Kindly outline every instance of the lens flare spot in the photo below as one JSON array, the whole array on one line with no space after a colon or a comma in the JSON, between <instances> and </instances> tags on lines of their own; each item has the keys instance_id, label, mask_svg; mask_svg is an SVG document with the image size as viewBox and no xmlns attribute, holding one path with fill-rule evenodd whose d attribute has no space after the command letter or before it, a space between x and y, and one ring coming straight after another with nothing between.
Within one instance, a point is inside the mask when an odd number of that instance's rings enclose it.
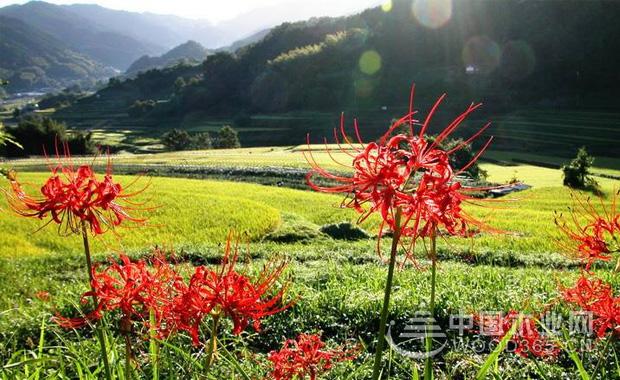
<instances>
[{"instance_id":1,"label":"lens flare spot","mask_svg":"<svg viewBox=\"0 0 620 380\"><path fill-rule=\"evenodd\" d=\"M501 50L498 44L487 36L476 36L469 39L466 43L462 51L462 58L466 72L470 74L477 73L488 74L497 68L500 62Z\"/></svg>"},{"instance_id":2,"label":"lens flare spot","mask_svg":"<svg viewBox=\"0 0 620 380\"><path fill-rule=\"evenodd\" d=\"M522 40L514 40L506 43L502 50L500 62L501 67L500 69L503 75L511 79L516 80L524 78L531 74L535 67L536 63L536 58L535 53L528 43Z\"/></svg>"},{"instance_id":3,"label":"lens flare spot","mask_svg":"<svg viewBox=\"0 0 620 380\"><path fill-rule=\"evenodd\" d=\"M451 19L452 15L453 5L452 0L414 0L412 7L412 13L416 20L425 27L434 29L442 27Z\"/></svg>"},{"instance_id":4,"label":"lens flare spot","mask_svg":"<svg viewBox=\"0 0 620 380\"><path fill-rule=\"evenodd\" d=\"M391 11L393 6L392 0L386 0L381 6L382 10L387 13Z\"/></svg>"},{"instance_id":5,"label":"lens flare spot","mask_svg":"<svg viewBox=\"0 0 620 380\"><path fill-rule=\"evenodd\" d=\"M382 61L381 57L377 51L373 50L368 50L362 54L359 60L359 68L361 72L368 75L372 75L379 71L382 65Z\"/></svg>"}]
</instances>

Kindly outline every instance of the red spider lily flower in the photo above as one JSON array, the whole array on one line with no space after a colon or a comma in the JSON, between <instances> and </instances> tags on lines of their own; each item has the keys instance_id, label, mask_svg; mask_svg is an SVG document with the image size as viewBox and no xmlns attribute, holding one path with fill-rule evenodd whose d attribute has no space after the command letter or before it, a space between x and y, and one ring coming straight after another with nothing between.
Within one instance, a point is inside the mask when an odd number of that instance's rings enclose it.
<instances>
[{"instance_id":1,"label":"red spider lily flower","mask_svg":"<svg viewBox=\"0 0 620 380\"><path fill-rule=\"evenodd\" d=\"M570 217L568 222L561 214L556 214L555 221L561 232L569 239L559 242L562 248L583 262L588 270L595 261L611 261L612 254L620 252L620 243L618 239L620 235L620 215L617 211L617 199L619 193L615 193L608 208L605 204L603 199L599 197L600 211L595 208L590 198L584 199L576 194L571 194L574 206L570 208Z\"/></svg>"},{"instance_id":2,"label":"red spider lily flower","mask_svg":"<svg viewBox=\"0 0 620 380\"><path fill-rule=\"evenodd\" d=\"M537 358L549 358L556 357L560 351L559 347L554 342L550 341L538 331L535 320L529 317L524 316L514 310L510 310L507 314L476 316L475 319L479 327L481 334L491 336L495 342L501 341L513 326L521 317L521 323L517 328L510 341L514 346L513 352L523 357L528 357L528 353Z\"/></svg>"},{"instance_id":3,"label":"red spider lily flower","mask_svg":"<svg viewBox=\"0 0 620 380\"><path fill-rule=\"evenodd\" d=\"M321 336L317 334L301 334L295 339L289 339L285 341L282 347L279 351L273 351L269 353L268 360L271 361L273 368L270 378L276 380L290 380L297 379L302 380L307 378L314 380L320 375L325 373L330 370L335 363L352 360L357 356L357 349L347 350L340 348L330 350L325 348L325 343L321 340Z\"/></svg>"},{"instance_id":4,"label":"red spider lily flower","mask_svg":"<svg viewBox=\"0 0 620 380\"><path fill-rule=\"evenodd\" d=\"M87 224L94 235L102 234L107 230L115 227L126 221L138 223L145 223L145 219L135 218L129 215L128 211L134 209L135 205L127 200L145 189L131 193L126 193L121 185L113 181L110 162L103 179L99 178L90 165L82 165L75 167L71 162L68 148L65 148L65 163L59 161L56 166L51 167L51 175L40 189L41 196L32 196L27 194L13 172L9 178L12 189L5 191L10 206L18 215L43 219L50 215L49 223L53 222L58 223L60 234L77 233L82 233L83 223Z\"/></svg>"},{"instance_id":5,"label":"red spider lily flower","mask_svg":"<svg viewBox=\"0 0 620 380\"><path fill-rule=\"evenodd\" d=\"M35 297L41 301L46 302L50 301L51 297L50 293L46 291L39 291L35 293Z\"/></svg>"},{"instance_id":6,"label":"red spider lily flower","mask_svg":"<svg viewBox=\"0 0 620 380\"><path fill-rule=\"evenodd\" d=\"M575 287L562 289L562 293L563 299L567 302L577 306L583 311L591 313L593 318L592 322L592 326L598 337L601 338L609 331L619 336L620 332L620 297L614 297L611 285L597 278L589 278L583 275L576 281Z\"/></svg>"},{"instance_id":7,"label":"red spider lily flower","mask_svg":"<svg viewBox=\"0 0 620 380\"><path fill-rule=\"evenodd\" d=\"M174 320L170 324L189 332L195 345L199 343L199 330L200 324L205 316L213 316L218 318L222 316L230 318L233 323L233 333L239 335L252 320L254 329L260 330L261 319L280 312L292 306L292 302L283 304L282 300L289 284L285 284L276 292L275 288L286 266L285 262L277 264L273 262L266 264L257 279L235 270L238 259L238 245L233 250L230 236L227 242L223 259L219 270L212 270L203 266L197 267L187 287L181 284L180 295L177 299L170 314Z\"/></svg>"},{"instance_id":8,"label":"red spider lily flower","mask_svg":"<svg viewBox=\"0 0 620 380\"><path fill-rule=\"evenodd\" d=\"M166 314L172 301L176 297L177 283L182 282L182 278L178 275L172 266L168 264L161 253L154 260L153 265L149 266L145 260L132 261L125 255L120 255L120 263L112 259L110 265L98 272L97 267L93 268L93 279L91 283L93 290L84 293L81 300L85 303L88 297L96 296L98 300L98 306L95 310L80 318L72 318L56 317L56 322L63 327L76 328L83 326L89 322L100 319L104 313L118 310L122 313L121 324L121 332L130 333L132 322L140 320L148 322L150 313L155 315L156 326L150 326L159 330L161 321L166 319Z\"/></svg>"},{"instance_id":9,"label":"red spider lily flower","mask_svg":"<svg viewBox=\"0 0 620 380\"><path fill-rule=\"evenodd\" d=\"M409 113L393 123L378 141L366 144L362 142L356 121L354 127L357 142L352 142L345 131L343 117L340 124L340 134L345 145L340 143L336 129L333 134L341 152L352 159L349 165L337 161L326 144L326 151L336 163L353 170L353 176L338 175L321 168L313 157L311 149L304 153L312 168L307 175L307 182L312 189L322 192L348 194L342 205L354 209L362 215L357 222L361 222L374 213L379 213L382 219L379 236L386 225L392 230L396 229L396 214L399 209L403 220L399 225L400 235L411 238L411 251L417 238L428 236L438 228L443 228L449 235L469 235L471 226L486 227L483 223L469 216L462 208L462 203L475 201L471 193L488 189L467 187L462 185L456 177L474 164L490 143L491 138L467 165L457 170L450 166L450 155L466 146L488 128L490 124L484 126L468 139L450 151L440 150L439 145L455 131L470 114L479 108L480 104L472 105L454 120L431 142L425 135L433 115L445 97L440 97L430 111L422 124L414 119L412 90ZM315 181L315 176L337 183L334 187L321 186ZM395 131L401 130L407 126L408 132L394 135Z\"/></svg>"}]
</instances>

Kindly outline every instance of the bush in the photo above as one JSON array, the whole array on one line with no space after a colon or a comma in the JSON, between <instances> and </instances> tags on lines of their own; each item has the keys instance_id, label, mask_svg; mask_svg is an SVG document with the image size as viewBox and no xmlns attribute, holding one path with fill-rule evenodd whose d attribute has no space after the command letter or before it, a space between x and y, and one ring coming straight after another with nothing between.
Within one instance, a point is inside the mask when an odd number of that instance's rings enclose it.
<instances>
[{"instance_id":1,"label":"bush","mask_svg":"<svg viewBox=\"0 0 620 380\"><path fill-rule=\"evenodd\" d=\"M241 147L241 145L238 136L238 132L231 127L232 126L224 125L220 130L218 134L217 143L217 147L224 149L233 148L237 148Z\"/></svg>"},{"instance_id":2,"label":"bush","mask_svg":"<svg viewBox=\"0 0 620 380\"><path fill-rule=\"evenodd\" d=\"M325 225L321 227L320 231L325 234L335 239L340 240L358 240L367 239L371 237L366 231L361 228L357 226L347 222L339 223Z\"/></svg>"},{"instance_id":3,"label":"bush","mask_svg":"<svg viewBox=\"0 0 620 380\"><path fill-rule=\"evenodd\" d=\"M588 154L585 147L581 147L577 152L577 156L567 164L563 165L561 169L563 172L563 185L571 188L580 189L588 189L597 191L599 186L597 182L590 176L590 169L594 162L594 158Z\"/></svg>"}]
</instances>

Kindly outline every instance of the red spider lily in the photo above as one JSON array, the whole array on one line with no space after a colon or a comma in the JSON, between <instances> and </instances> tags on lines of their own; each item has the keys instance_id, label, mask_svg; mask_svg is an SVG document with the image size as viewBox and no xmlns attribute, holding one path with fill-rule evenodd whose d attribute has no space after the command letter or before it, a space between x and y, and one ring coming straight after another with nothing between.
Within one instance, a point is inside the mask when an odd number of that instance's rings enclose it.
<instances>
[{"instance_id":1,"label":"red spider lily","mask_svg":"<svg viewBox=\"0 0 620 380\"><path fill-rule=\"evenodd\" d=\"M562 289L562 293L563 299L567 302L577 306L583 311L592 313L593 320L592 325L596 333L599 338L603 337L609 330L616 334L620 334L620 297L614 297L611 285L604 282L597 278L589 278L583 275L577 281L573 288L566 288Z\"/></svg>"},{"instance_id":2,"label":"red spider lily","mask_svg":"<svg viewBox=\"0 0 620 380\"><path fill-rule=\"evenodd\" d=\"M480 330L480 334L492 336L494 341L498 342L502 340L512 327L521 317L521 323L517 328L510 341L514 346L513 352L523 357L528 357L528 354L540 358L547 358L556 357L560 351L559 347L554 343L550 341L538 331L535 320L529 317L526 317L511 309L507 314L503 314L478 316L475 318Z\"/></svg>"},{"instance_id":3,"label":"red spider lily","mask_svg":"<svg viewBox=\"0 0 620 380\"><path fill-rule=\"evenodd\" d=\"M261 319L282 311L291 306L293 302L286 304L282 304L283 297L288 288L288 284L283 285L279 290L274 290L286 266L284 262L277 264L270 262L263 269L258 277L253 279L245 274L239 272L235 269L238 259L238 247L231 248L231 240L229 236L220 269L216 271L202 266L196 268L188 286L181 284L180 295L175 301L170 314L175 321L170 323L178 328L189 332L195 345L199 343L199 327L204 317L210 315L216 318L224 315L233 321L233 333L238 335L245 329L251 320L255 329L259 331Z\"/></svg>"},{"instance_id":4,"label":"red spider lily","mask_svg":"<svg viewBox=\"0 0 620 380\"><path fill-rule=\"evenodd\" d=\"M93 270L92 290L83 294L82 299L84 303L88 297L96 296L98 300L98 305L96 309L84 317L78 318L70 318L56 317L57 323L63 327L76 328L83 326L91 321L100 319L104 312L120 310L122 315L121 322L121 329L124 334L130 332L132 322L138 320L149 321L149 313L154 313L157 326L151 326L159 330L159 326L176 294L176 284L183 281L170 264L165 261L162 254L158 254L151 267L145 260L132 261L125 255L120 255L120 263L112 259L110 265L98 272L96 266Z\"/></svg>"},{"instance_id":5,"label":"red spider lily","mask_svg":"<svg viewBox=\"0 0 620 380\"><path fill-rule=\"evenodd\" d=\"M134 218L127 213L136 205L131 203L127 200L144 190L131 193L126 193L120 184L113 182L110 162L103 179L98 178L91 165L81 165L76 168L72 163L66 147L65 163L59 161L57 165L51 168L51 175L40 189L41 196L37 197L27 194L13 172L10 177L11 189L5 192L10 206L17 214L27 217L35 217L42 219L52 216L48 223L57 222L60 234L77 233L82 233L83 223L87 223L91 231L95 236L119 225L124 221L144 223L145 219Z\"/></svg>"},{"instance_id":6,"label":"red spider lily","mask_svg":"<svg viewBox=\"0 0 620 380\"><path fill-rule=\"evenodd\" d=\"M620 243L617 239L620 235L620 215L617 211L617 204L618 192L613 197L609 209L599 197L601 212L596 209L589 198L585 199L571 193L574 207L570 208L570 217L568 222L561 214L556 214L555 221L560 230L568 239L559 243L564 249L582 261L588 271L592 264L598 260L609 261L614 253L620 252Z\"/></svg>"},{"instance_id":7,"label":"red spider lily","mask_svg":"<svg viewBox=\"0 0 620 380\"><path fill-rule=\"evenodd\" d=\"M345 145L340 143L336 129L333 134L341 152L351 158L351 165L338 162L326 146L327 152L336 163L353 170L352 176L334 174L320 167L309 149L306 158L312 168L307 175L307 181L310 187L321 192L348 194L342 205L356 210L361 214L358 223L377 211L381 216L380 237L385 225L396 230L396 211L400 210L403 222L399 223L400 235L412 238L412 247L418 237L428 236L438 228L443 228L449 235L468 235L470 226L484 227L482 223L465 213L461 206L465 202L473 202L471 193L485 189L462 186L458 180L457 175L468 169L480 156L490 143L491 138L468 164L456 171L450 164L450 155L466 146L488 128L490 124L484 126L470 138L450 151L440 150L439 145L455 131L468 116L481 105L472 105L453 121L431 142L425 135L433 115L445 97L440 97L422 124L413 119L413 88L409 113L393 123L378 141L366 144L362 142L356 121L353 125L357 142L351 142L345 131L343 117L340 124L340 134ZM315 182L315 175L338 184L332 187L321 186ZM408 133L393 134L407 125Z\"/></svg>"},{"instance_id":8,"label":"red spider lily","mask_svg":"<svg viewBox=\"0 0 620 380\"><path fill-rule=\"evenodd\" d=\"M290 380L297 379L302 380L307 378L314 380L320 375L330 370L335 363L344 361L353 360L357 354L357 350L347 350L340 348L328 350L318 334L301 334L295 339L289 339L285 341L282 347L279 351L273 351L269 353L268 358L271 362L273 367L270 378L276 380Z\"/></svg>"},{"instance_id":9,"label":"red spider lily","mask_svg":"<svg viewBox=\"0 0 620 380\"><path fill-rule=\"evenodd\" d=\"M35 297L41 301L46 302L50 301L51 297L50 293L46 291L39 291L35 293Z\"/></svg>"}]
</instances>

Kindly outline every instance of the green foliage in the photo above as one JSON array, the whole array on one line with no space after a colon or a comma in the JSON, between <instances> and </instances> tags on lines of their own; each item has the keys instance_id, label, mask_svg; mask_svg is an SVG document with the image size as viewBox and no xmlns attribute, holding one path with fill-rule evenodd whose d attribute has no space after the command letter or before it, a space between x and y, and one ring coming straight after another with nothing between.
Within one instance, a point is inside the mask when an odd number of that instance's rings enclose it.
<instances>
[{"instance_id":1,"label":"green foliage","mask_svg":"<svg viewBox=\"0 0 620 380\"><path fill-rule=\"evenodd\" d=\"M173 130L166 133L162 136L161 142L165 145L168 150L174 151L178 151L196 149L194 150L208 149L212 149L212 140L208 132L197 133L192 135L184 130L173 129Z\"/></svg>"},{"instance_id":2,"label":"green foliage","mask_svg":"<svg viewBox=\"0 0 620 380\"><path fill-rule=\"evenodd\" d=\"M267 63L274 65L285 64L306 57L321 53L325 49L329 47L333 47L345 41L351 35L352 31L340 31L334 34L326 34L324 41L317 44L312 44L290 50L279 55Z\"/></svg>"},{"instance_id":3,"label":"green foliage","mask_svg":"<svg viewBox=\"0 0 620 380\"><path fill-rule=\"evenodd\" d=\"M186 150L190 149L191 139L189 133L184 130L173 129L173 130L168 132L163 135L161 140L164 145L169 150L179 151L180 150Z\"/></svg>"},{"instance_id":4,"label":"green foliage","mask_svg":"<svg viewBox=\"0 0 620 380\"><path fill-rule=\"evenodd\" d=\"M477 160L472 165L472 161L477 153L472 147L471 143L466 143L462 138L450 138L443 141L438 147L445 151L455 150L450 156L450 165L456 170L460 170L468 165L470 166L464 171L464 174L468 174L472 179L484 179L487 177L487 173L482 169L481 169ZM431 143L435 141L435 136L429 136L427 140Z\"/></svg>"},{"instance_id":5,"label":"green foliage","mask_svg":"<svg viewBox=\"0 0 620 380\"><path fill-rule=\"evenodd\" d=\"M138 118L147 116L151 112L155 109L156 105L156 101L148 99L150 100L137 100L129 107L127 111L130 117Z\"/></svg>"},{"instance_id":6,"label":"green foliage","mask_svg":"<svg viewBox=\"0 0 620 380\"><path fill-rule=\"evenodd\" d=\"M569 187L579 189L598 189L598 183L590 175L590 171L595 159L589 155L585 147L581 147L577 152L576 157L567 164L562 166L563 178L563 185Z\"/></svg>"},{"instance_id":7,"label":"green foliage","mask_svg":"<svg viewBox=\"0 0 620 380\"><path fill-rule=\"evenodd\" d=\"M179 77L175 80L174 85L175 93L180 93L182 90L187 84L183 77Z\"/></svg>"},{"instance_id":8,"label":"green foliage","mask_svg":"<svg viewBox=\"0 0 620 380\"><path fill-rule=\"evenodd\" d=\"M17 157L33 155L54 154L58 149L62 149L62 144L66 143L72 154L77 155L91 154L96 152L96 146L92 140L92 136L89 132L75 131L67 131L66 125L47 117L28 116L19 121L18 125L8 131L23 147L20 147L13 144L2 147L3 154L9 157Z\"/></svg>"},{"instance_id":9,"label":"green foliage","mask_svg":"<svg viewBox=\"0 0 620 380\"><path fill-rule=\"evenodd\" d=\"M77 91L67 90L55 94L51 94L47 95L41 99L38 103L40 109L46 109L51 108L58 109L62 108L67 107L73 104L77 101L86 95L78 89Z\"/></svg>"},{"instance_id":10,"label":"green foliage","mask_svg":"<svg viewBox=\"0 0 620 380\"><path fill-rule=\"evenodd\" d=\"M9 144L10 144L18 148L23 148L21 144L15 140L13 136L6 131L4 126L2 122L0 122L0 146L5 146Z\"/></svg>"},{"instance_id":11,"label":"green foliage","mask_svg":"<svg viewBox=\"0 0 620 380\"><path fill-rule=\"evenodd\" d=\"M224 149L237 148L241 147L241 145L238 136L238 132L229 125L224 125L218 133L217 142L217 147Z\"/></svg>"}]
</instances>

